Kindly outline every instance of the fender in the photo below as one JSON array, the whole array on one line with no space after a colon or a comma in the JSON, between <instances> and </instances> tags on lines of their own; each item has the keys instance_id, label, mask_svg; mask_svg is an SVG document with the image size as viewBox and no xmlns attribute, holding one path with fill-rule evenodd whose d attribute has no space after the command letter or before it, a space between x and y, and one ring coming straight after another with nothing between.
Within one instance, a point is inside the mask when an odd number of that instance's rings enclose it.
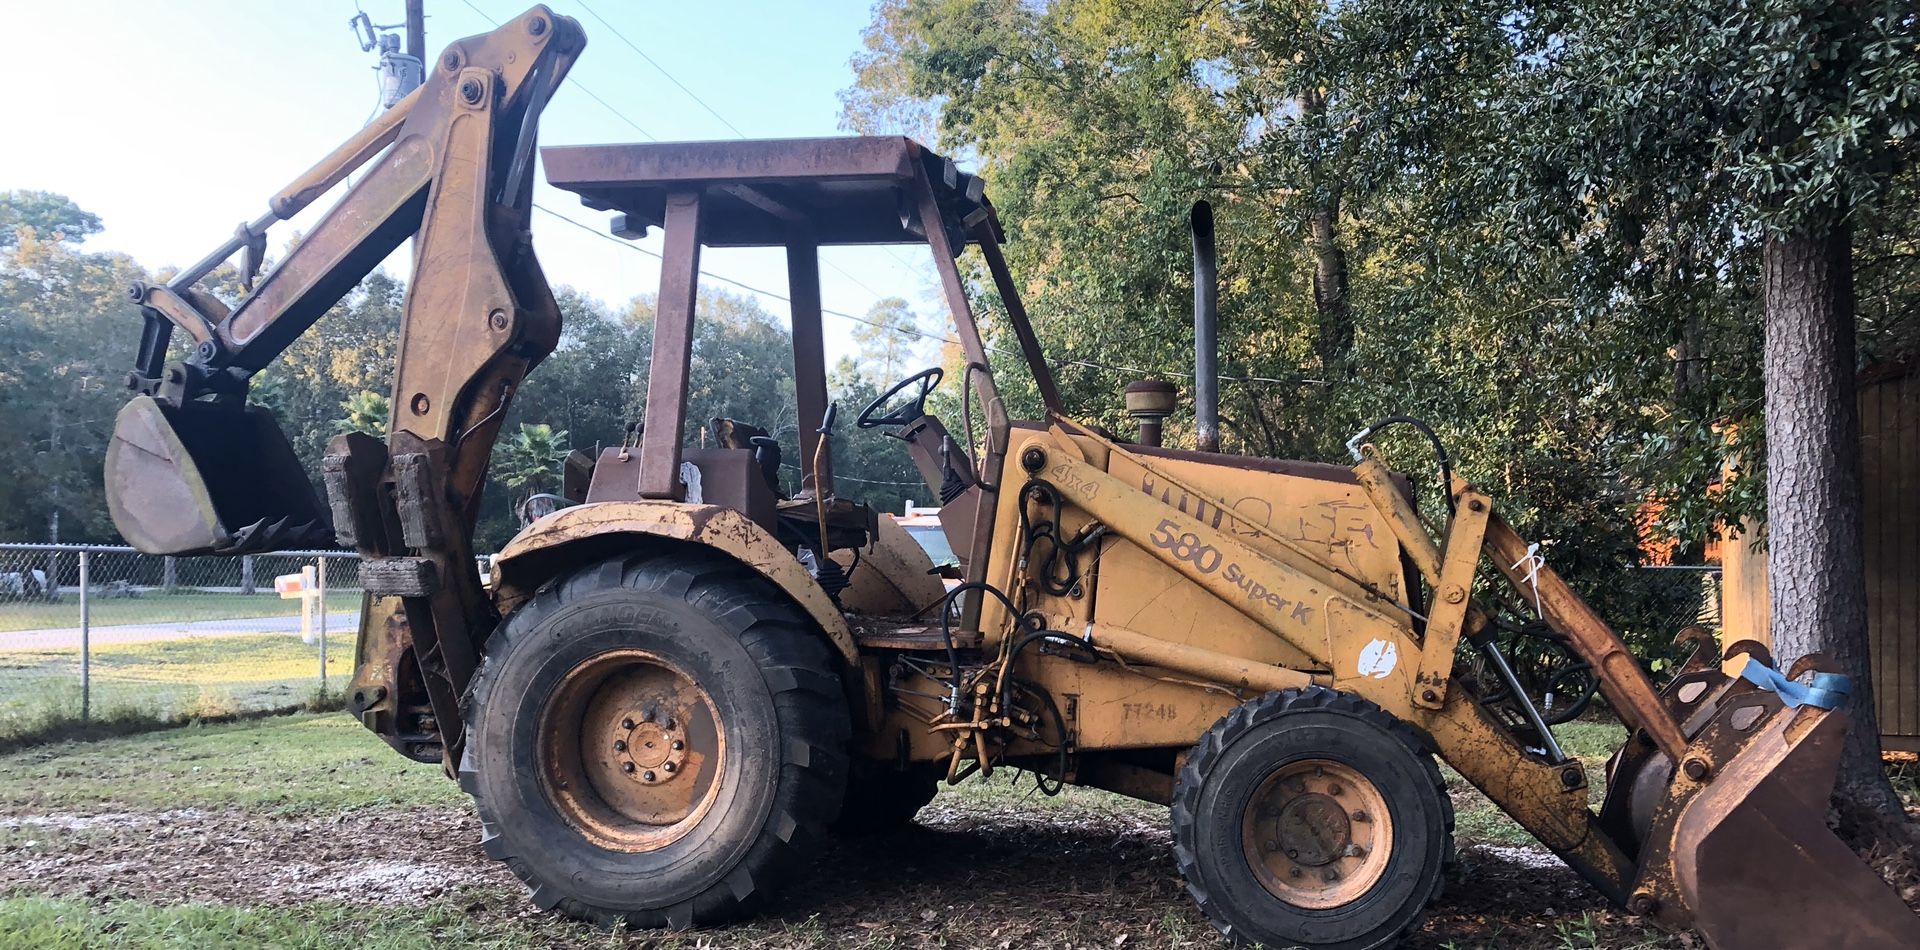
<instances>
[{"instance_id":1,"label":"fender","mask_svg":"<svg viewBox=\"0 0 1920 950\"><path fill-rule=\"evenodd\" d=\"M852 630L832 600L800 563L764 529L733 508L659 500L595 502L561 509L530 524L494 557L493 599L503 615L531 596L542 582L589 560L643 547L649 538L700 546L724 553L777 586L815 621L850 665L859 662Z\"/></svg>"}]
</instances>

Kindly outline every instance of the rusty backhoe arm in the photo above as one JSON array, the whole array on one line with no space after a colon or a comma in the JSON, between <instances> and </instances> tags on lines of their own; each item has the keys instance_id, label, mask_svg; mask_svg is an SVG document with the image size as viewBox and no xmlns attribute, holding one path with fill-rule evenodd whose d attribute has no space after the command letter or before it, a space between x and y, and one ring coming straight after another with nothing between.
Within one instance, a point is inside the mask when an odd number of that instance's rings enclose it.
<instances>
[{"instance_id":1,"label":"rusty backhoe arm","mask_svg":"<svg viewBox=\"0 0 1920 950\"><path fill-rule=\"evenodd\" d=\"M529 229L535 136L541 111L585 43L577 23L538 5L493 32L455 42L433 63L423 85L273 197L270 212L170 282L133 288L145 324L129 387L137 394L121 412L107 456L105 485L115 525L136 548L157 554L229 554L341 544L361 551L363 587L377 598L362 623L404 625L441 740L454 749L459 741L458 700L495 616L477 574L470 540L496 432L522 377L554 348L561 328L557 305L532 251ZM249 383L351 288L411 235L413 264L400 331L387 443L354 433L331 441L322 466L329 505L322 506L270 412L245 404ZM291 216L357 172L340 201L253 286L268 225ZM245 250L248 295L231 309L195 284L234 253ZM185 357L168 360L176 328L192 340Z\"/></svg>"}]
</instances>

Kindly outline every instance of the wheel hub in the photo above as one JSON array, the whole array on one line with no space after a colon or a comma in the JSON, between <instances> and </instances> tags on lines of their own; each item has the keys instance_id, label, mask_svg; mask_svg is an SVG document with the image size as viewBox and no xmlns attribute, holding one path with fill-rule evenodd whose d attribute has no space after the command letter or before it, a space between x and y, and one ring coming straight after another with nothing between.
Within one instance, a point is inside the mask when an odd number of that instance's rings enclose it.
<instances>
[{"instance_id":1,"label":"wheel hub","mask_svg":"<svg viewBox=\"0 0 1920 950\"><path fill-rule=\"evenodd\" d=\"M1392 849L1393 831L1385 800L1374 784L1350 766L1330 759L1291 762L1274 771L1256 788L1247 805L1242 827L1244 853L1259 882L1273 895L1295 906L1313 909L1335 908L1363 896L1383 875Z\"/></svg>"},{"instance_id":2,"label":"wheel hub","mask_svg":"<svg viewBox=\"0 0 1920 950\"><path fill-rule=\"evenodd\" d=\"M622 719L623 737L614 739L613 748L619 766L626 775L644 785L660 785L682 775L688 754L684 724L670 716L661 721L654 709L632 713Z\"/></svg>"},{"instance_id":3,"label":"wheel hub","mask_svg":"<svg viewBox=\"0 0 1920 950\"><path fill-rule=\"evenodd\" d=\"M1344 807L1332 796L1315 792L1309 792L1294 797L1282 806L1277 823L1280 851L1298 864L1309 867L1321 867L1337 861L1352 846L1351 821Z\"/></svg>"},{"instance_id":4,"label":"wheel hub","mask_svg":"<svg viewBox=\"0 0 1920 950\"><path fill-rule=\"evenodd\" d=\"M719 797L726 736L711 696L676 666L653 654L637 650L614 650L582 661L561 680L542 715L539 740L540 772L547 794L565 820L590 841L613 851L656 851L692 830Z\"/></svg>"}]
</instances>

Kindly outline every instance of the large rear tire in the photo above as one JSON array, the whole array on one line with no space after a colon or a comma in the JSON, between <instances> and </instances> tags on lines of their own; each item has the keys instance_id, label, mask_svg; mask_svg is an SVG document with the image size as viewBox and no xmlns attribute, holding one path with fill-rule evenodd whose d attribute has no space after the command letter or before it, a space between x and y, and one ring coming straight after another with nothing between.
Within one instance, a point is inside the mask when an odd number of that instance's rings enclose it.
<instances>
[{"instance_id":1,"label":"large rear tire","mask_svg":"<svg viewBox=\"0 0 1920 950\"><path fill-rule=\"evenodd\" d=\"M1367 950L1389 946L1417 926L1440 891L1453 853L1453 811L1437 766L1405 724L1363 699L1322 687L1273 692L1236 708L1201 737L1178 776L1171 812L1177 862L1192 897L1216 928L1235 943L1320 950Z\"/></svg>"},{"instance_id":2,"label":"large rear tire","mask_svg":"<svg viewBox=\"0 0 1920 950\"><path fill-rule=\"evenodd\" d=\"M529 887L536 905L603 924L682 928L723 922L748 912L796 868L840 811L846 784L851 717L835 666L823 640L777 590L736 563L710 554L614 558L582 569L549 586L512 614L496 635L469 694L467 744L459 778L480 812L486 854L505 863Z\"/></svg>"}]
</instances>

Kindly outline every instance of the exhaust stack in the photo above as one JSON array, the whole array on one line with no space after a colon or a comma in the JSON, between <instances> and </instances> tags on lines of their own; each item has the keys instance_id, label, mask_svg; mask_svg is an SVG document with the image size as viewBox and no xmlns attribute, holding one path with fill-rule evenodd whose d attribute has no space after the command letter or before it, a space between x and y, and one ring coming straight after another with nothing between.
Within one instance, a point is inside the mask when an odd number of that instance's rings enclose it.
<instances>
[{"instance_id":1,"label":"exhaust stack","mask_svg":"<svg viewBox=\"0 0 1920 950\"><path fill-rule=\"evenodd\" d=\"M1194 203L1190 216L1194 262L1195 408L1196 449L1207 452L1219 452L1218 343L1217 339L1218 311L1217 265L1214 218L1210 204L1204 200Z\"/></svg>"}]
</instances>

